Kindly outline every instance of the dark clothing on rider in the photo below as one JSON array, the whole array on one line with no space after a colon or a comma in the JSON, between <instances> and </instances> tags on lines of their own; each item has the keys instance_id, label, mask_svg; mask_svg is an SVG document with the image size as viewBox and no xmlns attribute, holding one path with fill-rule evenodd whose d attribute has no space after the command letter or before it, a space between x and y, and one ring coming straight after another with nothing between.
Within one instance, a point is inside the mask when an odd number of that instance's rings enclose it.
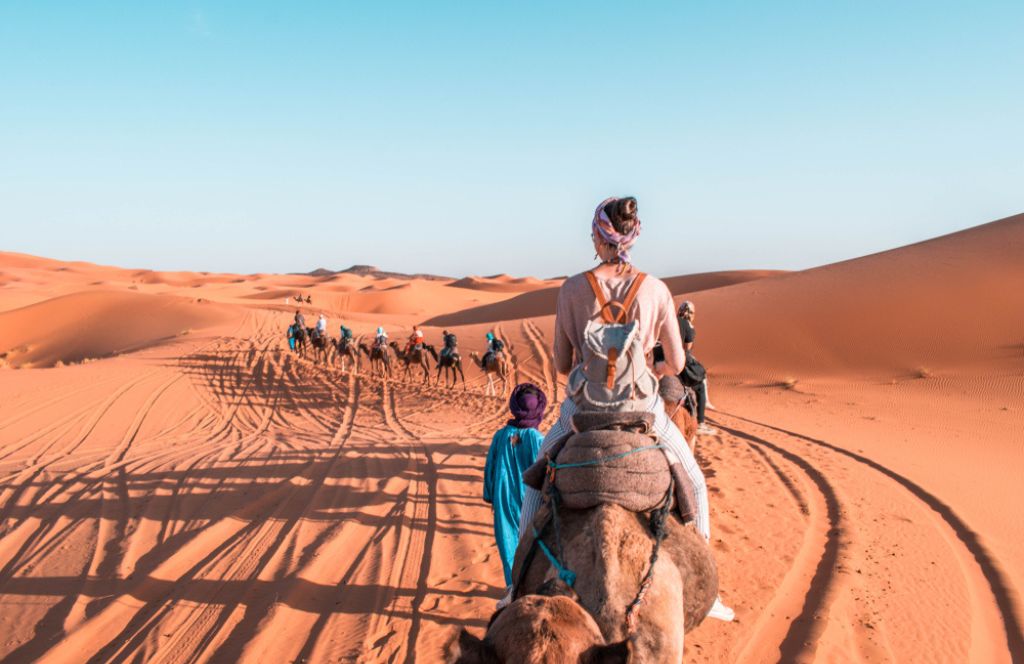
<instances>
[{"instance_id":1,"label":"dark clothing on rider","mask_svg":"<svg viewBox=\"0 0 1024 664\"><path fill-rule=\"evenodd\" d=\"M679 374L680 381L689 386L693 389L697 399L697 418L698 424L704 424L707 399L706 383L702 382L695 384L687 379L685 370ZM684 343L691 343L694 335L693 327L689 325L689 321L681 321L680 326ZM664 352L659 342L655 346L652 352L652 359L654 363L664 362ZM687 363L697 362L691 353L687 352ZM686 322L689 327L689 333L683 327L682 322Z\"/></svg>"},{"instance_id":2,"label":"dark clothing on rider","mask_svg":"<svg viewBox=\"0 0 1024 664\"><path fill-rule=\"evenodd\" d=\"M443 347L441 351L441 356L447 357L456 352L457 342L455 334L451 333L443 334Z\"/></svg>"},{"instance_id":3,"label":"dark clothing on rider","mask_svg":"<svg viewBox=\"0 0 1024 664\"><path fill-rule=\"evenodd\" d=\"M703 424L705 421L705 414L707 399L706 382L702 382L692 387L697 397L697 418L698 424Z\"/></svg>"},{"instance_id":4,"label":"dark clothing on rider","mask_svg":"<svg viewBox=\"0 0 1024 664\"><path fill-rule=\"evenodd\" d=\"M351 340L353 336L352 330L343 325L340 328L340 335L342 339Z\"/></svg>"},{"instance_id":5,"label":"dark clothing on rider","mask_svg":"<svg viewBox=\"0 0 1024 664\"><path fill-rule=\"evenodd\" d=\"M305 323L304 316L300 313L296 313L294 318L295 324L305 329Z\"/></svg>"},{"instance_id":6,"label":"dark clothing on rider","mask_svg":"<svg viewBox=\"0 0 1024 664\"><path fill-rule=\"evenodd\" d=\"M680 333L683 343L693 343L695 339L695 329L691 322L687 318L680 317L679 320Z\"/></svg>"},{"instance_id":7,"label":"dark clothing on rider","mask_svg":"<svg viewBox=\"0 0 1024 664\"><path fill-rule=\"evenodd\" d=\"M686 376L686 367L679 375L680 380L694 390L697 398L697 418L698 424L704 424L707 399L706 383L704 381L696 382ZM683 344L692 344L695 339L695 328L686 317L678 317L680 333ZM693 369L695 364L702 373L704 369L689 348L686 354L686 364Z\"/></svg>"}]
</instances>

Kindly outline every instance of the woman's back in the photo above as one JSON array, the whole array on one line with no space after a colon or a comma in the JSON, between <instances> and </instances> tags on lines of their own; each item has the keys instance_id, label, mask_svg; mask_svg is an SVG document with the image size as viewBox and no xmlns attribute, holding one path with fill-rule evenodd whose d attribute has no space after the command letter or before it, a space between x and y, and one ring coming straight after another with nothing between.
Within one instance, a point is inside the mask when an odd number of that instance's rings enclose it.
<instances>
[{"instance_id":1,"label":"woman's back","mask_svg":"<svg viewBox=\"0 0 1024 664\"><path fill-rule=\"evenodd\" d=\"M666 350L666 362L674 373L682 369L684 358L671 293L661 280L648 275L638 289L635 300L627 312L627 320L638 321L643 351L649 354L657 341L661 340ZM580 273L566 280L560 288L556 310L556 324L554 350L556 366L560 372L567 373L580 359L579 349L583 347L586 323L599 317L599 306L585 273ZM598 284L608 301L623 301L638 272L620 273L601 270L596 272Z\"/></svg>"}]
</instances>

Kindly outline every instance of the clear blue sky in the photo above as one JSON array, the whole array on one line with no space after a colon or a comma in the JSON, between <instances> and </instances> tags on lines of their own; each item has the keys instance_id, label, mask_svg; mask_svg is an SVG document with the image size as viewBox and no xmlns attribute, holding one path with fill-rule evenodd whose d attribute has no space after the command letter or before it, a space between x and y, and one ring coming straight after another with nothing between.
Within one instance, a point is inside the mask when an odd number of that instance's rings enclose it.
<instances>
[{"instance_id":1,"label":"clear blue sky","mask_svg":"<svg viewBox=\"0 0 1024 664\"><path fill-rule=\"evenodd\" d=\"M577 271L590 262L589 221L595 204L607 195L636 194L645 229L634 255L641 267L663 275L732 268L801 268L881 250L1024 211L1024 2L808 2L524 3L38 2L0 2L0 249L134 267L252 272L342 268L354 263L455 275L506 272L547 276Z\"/></svg>"}]
</instances>

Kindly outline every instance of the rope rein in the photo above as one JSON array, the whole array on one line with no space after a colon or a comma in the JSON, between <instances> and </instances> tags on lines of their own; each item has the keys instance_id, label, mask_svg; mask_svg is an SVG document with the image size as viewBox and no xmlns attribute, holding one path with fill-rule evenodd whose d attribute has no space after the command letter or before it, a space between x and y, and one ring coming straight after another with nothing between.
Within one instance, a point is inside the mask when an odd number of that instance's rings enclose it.
<instances>
[{"instance_id":1,"label":"rope rein","mask_svg":"<svg viewBox=\"0 0 1024 664\"><path fill-rule=\"evenodd\" d=\"M577 574L563 564L564 554L561 538L561 528L558 513L559 493L554 483L556 470L602 465L641 452L666 448L662 443L632 449L626 452L587 461L559 464L547 456L547 480L545 484L545 494L551 506L551 521L555 543L555 553L550 549L541 538L541 534L535 526L531 526L534 542L538 546L557 573L558 577L571 588L576 583ZM674 480L670 477L669 486L664 498L658 508L651 512L649 519L649 527L655 540L649 562L649 567L641 582L637 595L627 607L625 617L628 632L633 633L636 627L637 613L645 598L653 582L655 567L659 556L661 545L666 535L666 524L671 507L674 494Z\"/></svg>"},{"instance_id":2,"label":"rope rein","mask_svg":"<svg viewBox=\"0 0 1024 664\"><path fill-rule=\"evenodd\" d=\"M626 624L628 632L631 633L635 632L637 611L643 603L646 595L653 582L655 568L659 555L661 545L666 535L666 523L672 503L672 498L674 491L674 480L670 479L670 483L662 504L659 508L651 513L649 525L655 540L650 559L648 570L640 584L636 597L628 606L626 612Z\"/></svg>"}]
</instances>

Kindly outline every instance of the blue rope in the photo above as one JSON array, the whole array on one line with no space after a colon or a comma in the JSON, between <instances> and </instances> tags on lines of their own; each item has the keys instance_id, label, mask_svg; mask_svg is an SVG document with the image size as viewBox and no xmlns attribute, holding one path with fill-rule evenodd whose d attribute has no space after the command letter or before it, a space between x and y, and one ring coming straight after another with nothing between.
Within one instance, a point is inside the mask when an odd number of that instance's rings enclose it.
<instances>
[{"instance_id":1,"label":"blue rope","mask_svg":"<svg viewBox=\"0 0 1024 664\"><path fill-rule=\"evenodd\" d=\"M549 458L548 463L549 468L556 471L560 469L586 467L600 465L630 456L635 453L665 448L664 444L658 443L653 445L636 448L628 451L607 457L581 462L559 464ZM557 558L543 541L538 530L534 526L532 530L535 542L540 548L550 563L556 570L560 579L570 587L574 586L577 576L573 571L563 566ZM557 520L557 499L555 486L548 484L548 490L551 494L552 504L552 516L555 521L555 535L557 540L559 534Z\"/></svg>"},{"instance_id":2,"label":"blue rope","mask_svg":"<svg viewBox=\"0 0 1024 664\"><path fill-rule=\"evenodd\" d=\"M540 535L534 527L533 532L536 543L541 549L553 567L557 570L559 578L566 583L569 587L573 587L577 578L575 573L562 565L549 549L540 537Z\"/></svg>"},{"instance_id":3,"label":"blue rope","mask_svg":"<svg viewBox=\"0 0 1024 664\"><path fill-rule=\"evenodd\" d=\"M633 454L645 451L660 449L664 449L664 445L660 443L652 445L637 448L608 457L604 457L587 461L562 464L557 463L552 460L548 460L548 466L556 470L570 468L586 467L600 465L627 457Z\"/></svg>"}]
</instances>

